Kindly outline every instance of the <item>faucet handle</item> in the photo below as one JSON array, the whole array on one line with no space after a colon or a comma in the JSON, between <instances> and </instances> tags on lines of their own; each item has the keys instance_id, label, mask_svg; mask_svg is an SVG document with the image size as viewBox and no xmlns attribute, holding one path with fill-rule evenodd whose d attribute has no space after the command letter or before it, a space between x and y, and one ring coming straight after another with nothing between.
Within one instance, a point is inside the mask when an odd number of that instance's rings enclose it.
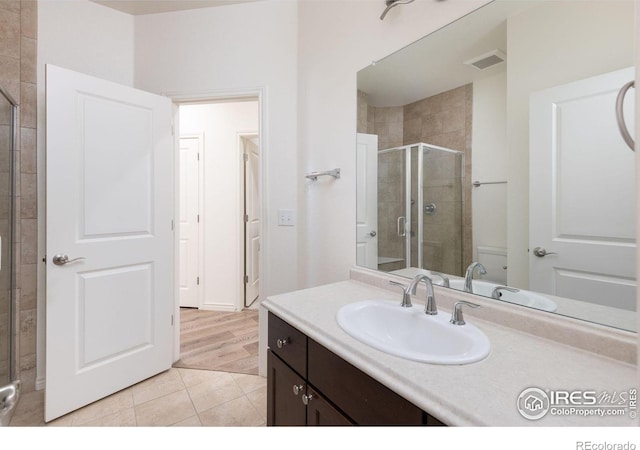
<instances>
[{"instance_id":1,"label":"faucet handle","mask_svg":"<svg viewBox=\"0 0 640 450\"><path fill-rule=\"evenodd\" d=\"M442 273L438 272L430 271L431 275L440 277L443 281L443 286L446 287L450 287L450 280L448 276Z\"/></svg>"},{"instance_id":2,"label":"faucet handle","mask_svg":"<svg viewBox=\"0 0 640 450\"><path fill-rule=\"evenodd\" d=\"M408 288L408 286L401 284L403 283L396 282L392 280L389 280L389 284L399 287L403 289L403 298L401 304L402 307L412 307L412 304L410 294Z\"/></svg>"},{"instance_id":3,"label":"faucet handle","mask_svg":"<svg viewBox=\"0 0 640 450\"><path fill-rule=\"evenodd\" d=\"M454 304L454 308L452 313L452 317L450 323L457 325L465 325L466 322L464 320L462 310L462 306L468 306L474 308L481 308L482 306L471 302L465 301L459 301Z\"/></svg>"},{"instance_id":4,"label":"faucet handle","mask_svg":"<svg viewBox=\"0 0 640 450\"><path fill-rule=\"evenodd\" d=\"M501 296L500 291L504 290L515 293L520 291L519 290L519 289L506 286L497 286L497 287L493 289L491 296L492 298L497 299L501 299Z\"/></svg>"}]
</instances>

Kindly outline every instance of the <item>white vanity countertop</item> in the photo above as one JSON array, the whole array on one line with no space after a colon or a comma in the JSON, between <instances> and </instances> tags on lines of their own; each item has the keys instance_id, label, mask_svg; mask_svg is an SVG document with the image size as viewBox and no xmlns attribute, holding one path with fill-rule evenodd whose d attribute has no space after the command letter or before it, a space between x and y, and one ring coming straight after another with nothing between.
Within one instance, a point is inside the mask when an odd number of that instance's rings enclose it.
<instances>
[{"instance_id":1,"label":"white vanity countertop","mask_svg":"<svg viewBox=\"0 0 640 450\"><path fill-rule=\"evenodd\" d=\"M638 380L635 366L473 317L473 310L465 310L465 318L483 331L491 342L491 353L484 361L466 365L438 365L409 361L377 350L353 338L341 329L336 320L336 314L340 307L351 302L375 298L400 301L402 295L357 281L351 280L270 297L262 303L264 307L333 352L448 425L467 426L620 426L637 425L638 420L630 417L628 412L623 416L587 417L575 415L560 416L548 414L540 420L532 421L521 416L516 407L517 398L524 389L534 386L543 390L592 391L611 394L636 389ZM450 314L450 310L440 309L441 314Z\"/></svg>"}]
</instances>

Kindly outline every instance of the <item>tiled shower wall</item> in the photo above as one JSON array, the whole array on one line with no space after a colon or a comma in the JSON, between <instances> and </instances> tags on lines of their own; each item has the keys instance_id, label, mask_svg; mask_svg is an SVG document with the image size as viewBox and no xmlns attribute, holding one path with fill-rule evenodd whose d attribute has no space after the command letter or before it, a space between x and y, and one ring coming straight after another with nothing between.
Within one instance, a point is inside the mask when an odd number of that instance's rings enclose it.
<instances>
[{"instance_id":1,"label":"tiled shower wall","mask_svg":"<svg viewBox=\"0 0 640 450\"><path fill-rule=\"evenodd\" d=\"M36 292L37 238L36 103L37 4L36 0L0 0L0 83L18 103L20 108L18 144L14 155L15 167L15 194L14 253L15 262L14 281L17 314L15 331L18 377L23 381L23 390L27 392L35 389L36 344Z\"/></svg>"}]
</instances>

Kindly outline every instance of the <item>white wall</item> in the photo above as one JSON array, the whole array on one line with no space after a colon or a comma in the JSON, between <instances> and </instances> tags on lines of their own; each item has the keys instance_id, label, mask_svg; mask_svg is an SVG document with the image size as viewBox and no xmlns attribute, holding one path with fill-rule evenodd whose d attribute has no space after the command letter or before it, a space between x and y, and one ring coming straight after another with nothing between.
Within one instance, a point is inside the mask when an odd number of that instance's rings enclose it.
<instances>
[{"instance_id":1,"label":"white wall","mask_svg":"<svg viewBox=\"0 0 640 450\"><path fill-rule=\"evenodd\" d=\"M634 65L635 59L634 2L545 2L509 19L507 27L508 47L507 69L509 74L507 85L508 148L510 153L508 203L508 284L525 288L528 284L529 210L528 194L529 186L529 94L535 91Z\"/></svg>"},{"instance_id":2,"label":"white wall","mask_svg":"<svg viewBox=\"0 0 640 450\"><path fill-rule=\"evenodd\" d=\"M204 254L204 266L201 273L201 279L204 290L202 309L241 310L243 303L243 258L241 253L244 247L243 223L240 218L243 210L242 167L241 148L239 138L239 133L254 133L258 132L259 116L258 101L186 105L180 107L180 135L204 133L204 151L200 159L204 167L204 210L200 212L204 229L203 241L200 246Z\"/></svg>"},{"instance_id":3,"label":"white wall","mask_svg":"<svg viewBox=\"0 0 640 450\"><path fill-rule=\"evenodd\" d=\"M491 182L507 180L508 155L506 141L506 87L507 73L502 73L476 81L473 85L473 118L472 143L472 181ZM472 188L472 213L474 253L473 260L478 261L476 250L478 246L498 247L507 250L507 218L506 214L507 198L507 184L488 184Z\"/></svg>"},{"instance_id":4,"label":"white wall","mask_svg":"<svg viewBox=\"0 0 640 450\"><path fill-rule=\"evenodd\" d=\"M45 64L52 64L127 85L133 85L134 65L134 20L131 16L86 0L40 0L38 4L38 37L37 74L38 134L37 138L38 184L38 239L39 259L44 258L45 244L45 126ZM41 263L38 267L37 360L37 388L43 388L45 352L45 268Z\"/></svg>"},{"instance_id":5,"label":"white wall","mask_svg":"<svg viewBox=\"0 0 640 450\"><path fill-rule=\"evenodd\" d=\"M299 227L277 227L277 209L295 209L297 204L298 175L296 164L298 151L296 130L297 4L292 0L281 1L266 1L153 15L135 16L135 86L145 90L175 96L195 94L206 97L260 88L264 92L262 115L263 155L266 161L264 200L266 213L266 233L263 237L261 250L266 255L260 297L298 289L298 268L297 235Z\"/></svg>"},{"instance_id":6,"label":"white wall","mask_svg":"<svg viewBox=\"0 0 640 450\"><path fill-rule=\"evenodd\" d=\"M303 181L299 209L307 212L303 223L298 224L308 232L300 234L300 253L301 274L308 276L299 284L307 286L318 285L348 278L349 268L355 264L355 170L357 82L356 75L358 70L481 6L486 1L420 1L393 8L382 22L379 17L384 8L384 1L350 1L310 0L301 2L299 6L298 116L299 122L300 174L339 167L342 171L342 179L333 181L326 179L313 184Z\"/></svg>"}]
</instances>

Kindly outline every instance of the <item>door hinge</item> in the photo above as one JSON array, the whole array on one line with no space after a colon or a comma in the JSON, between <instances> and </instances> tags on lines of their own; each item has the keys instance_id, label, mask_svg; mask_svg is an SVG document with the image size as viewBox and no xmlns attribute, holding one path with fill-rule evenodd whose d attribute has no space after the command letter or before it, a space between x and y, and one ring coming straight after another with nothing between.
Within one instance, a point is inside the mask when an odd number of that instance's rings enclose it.
<instances>
[{"instance_id":1,"label":"door hinge","mask_svg":"<svg viewBox=\"0 0 640 450\"><path fill-rule=\"evenodd\" d=\"M246 163L249 159L249 155L245 153L244 155L243 153L243 159Z\"/></svg>"},{"instance_id":2,"label":"door hinge","mask_svg":"<svg viewBox=\"0 0 640 450\"><path fill-rule=\"evenodd\" d=\"M172 136L175 136L175 128L173 124L172 124L171 128L171 132Z\"/></svg>"},{"instance_id":3,"label":"door hinge","mask_svg":"<svg viewBox=\"0 0 640 450\"><path fill-rule=\"evenodd\" d=\"M171 318L171 326L175 325L174 324L174 316L172 313Z\"/></svg>"},{"instance_id":4,"label":"door hinge","mask_svg":"<svg viewBox=\"0 0 640 450\"><path fill-rule=\"evenodd\" d=\"M196 282L197 280L197 285L200 285L200 279L198 275Z\"/></svg>"},{"instance_id":5,"label":"door hinge","mask_svg":"<svg viewBox=\"0 0 640 450\"><path fill-rule=\"evenodd\" d=\"M197 218L197 223L201 222L200 221L200 216L198 213Z\"/></svg>"},{"instance_id":6,"label":"door hinge","mask_svg":"<svg viewBox=\"0 0 640 450\"><path fill-rule=\"evenodd\" d=\"M171 229L173 232L174 228L174 220L172 220L171 223Z\"/></svg>"},{"instance_id":7,"label":"door hinge","mask_svg":"<svg viewBox=\"0 0 640 450\"><path fill-rule=\"evenodd\" d=\"M245 275L244 278L244 282L245 284L249 283L249 279L248 275Z\"/></svg>"},{"instance_id":8,"label":"door hinge","mask_svg":"<svg viewBox=\"0 0 640 450\"><path fill-rule=\"evenodd\" d=\"M249 221L249 217L246 213L243 218L244 222L247 223Z\"/></svg>"},{"instance_id":9,"label":"door hinge","mask_svg":"<svg viewBox=\"0 0 640 450\"><path fill-rule=\"evenodd\" d=\"M197 156L197 160L200 161L200 154L198 151Z\"/></svg>"}]
</instances>

